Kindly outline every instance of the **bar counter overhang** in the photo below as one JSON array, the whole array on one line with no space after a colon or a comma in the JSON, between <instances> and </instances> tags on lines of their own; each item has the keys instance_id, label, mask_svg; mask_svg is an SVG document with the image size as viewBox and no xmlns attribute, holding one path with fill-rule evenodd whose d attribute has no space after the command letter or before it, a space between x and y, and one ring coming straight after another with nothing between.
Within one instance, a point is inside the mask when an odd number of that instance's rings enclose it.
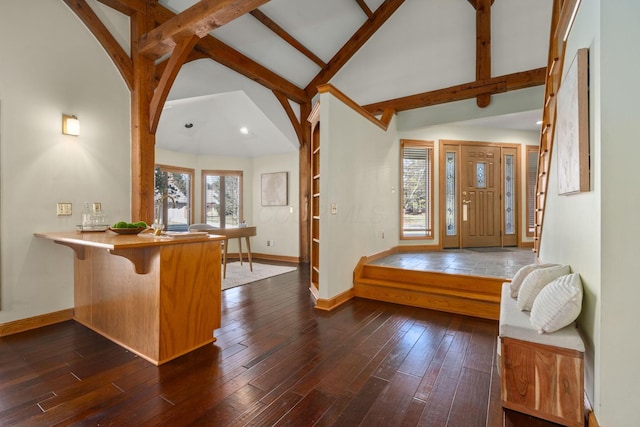
<instances>
[{"instance_id":1,"label":"bar counter overhang","mask_svg":"<svg viewBox=\"0 0 640 427\"><path fill-rule=\"evenodd\" d=\"M182 236L120 235L108 232L56 232L34 233L36 237L44 238L69 247L74 250L74 319L152 363L159 365L215 341L214 330L220 327L221 317L221 243L226 237L201 233Z\"/></svg>"}]
</instances>

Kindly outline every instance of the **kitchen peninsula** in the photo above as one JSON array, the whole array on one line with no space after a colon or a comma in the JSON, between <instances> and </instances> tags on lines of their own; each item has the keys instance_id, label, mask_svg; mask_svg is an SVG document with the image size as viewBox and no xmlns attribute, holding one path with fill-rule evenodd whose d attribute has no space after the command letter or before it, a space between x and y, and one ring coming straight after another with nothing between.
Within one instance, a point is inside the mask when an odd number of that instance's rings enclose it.
<instances>
[{"instance_id":1,"label":"kitchen peninsula","mask_svg":"<svg viewBox=\"0 0 640 427\"><path fill-rule=\"evenodd\" d=\"M221 326L221 242L225 237L200 233L179 236L121 235L108 232L66 232L34 233L38 237L48 239L74 250L74 319L156 365L164 363L214 341L213 331Z\"/></svg>"}]
</instances>

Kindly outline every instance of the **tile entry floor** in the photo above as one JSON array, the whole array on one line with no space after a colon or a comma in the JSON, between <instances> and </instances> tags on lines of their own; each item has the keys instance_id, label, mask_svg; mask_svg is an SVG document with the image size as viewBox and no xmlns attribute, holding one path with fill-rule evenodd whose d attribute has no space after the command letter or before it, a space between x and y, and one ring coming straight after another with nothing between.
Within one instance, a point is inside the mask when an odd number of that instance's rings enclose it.
<instances>
[{"instance_id":1,"label":"tile entry floor","mask_svg":"<svg viewBox=\"0 0 640 427\"><path fill-rule=\"evenodd\" d=\"M401 252L390 255L371 262L371 264L387 266L410 270L433 271L451 274L466 275L511 279L522 266L536 262L536 254L529 248L484 248L462 249L447 249L440 251Z\"/></svg>"}]
</instances>

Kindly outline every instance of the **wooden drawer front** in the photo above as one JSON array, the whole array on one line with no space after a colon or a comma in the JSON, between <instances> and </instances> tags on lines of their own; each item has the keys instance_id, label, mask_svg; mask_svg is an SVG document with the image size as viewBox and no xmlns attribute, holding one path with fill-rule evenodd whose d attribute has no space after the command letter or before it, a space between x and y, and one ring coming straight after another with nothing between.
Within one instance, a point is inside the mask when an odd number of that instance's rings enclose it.
<instances>
[{"instance_id":1,"label":"wooden drawer front","mask_svg":"<svg viewBox=\"0 0 640 427\"><path fill-rule=\"evenodd\" d=\"M568 426L584 426L584 370L583 353L556 347L548 346L502 337L502 361L501 384L503 407Z\"/></svg>"}]
</instances>

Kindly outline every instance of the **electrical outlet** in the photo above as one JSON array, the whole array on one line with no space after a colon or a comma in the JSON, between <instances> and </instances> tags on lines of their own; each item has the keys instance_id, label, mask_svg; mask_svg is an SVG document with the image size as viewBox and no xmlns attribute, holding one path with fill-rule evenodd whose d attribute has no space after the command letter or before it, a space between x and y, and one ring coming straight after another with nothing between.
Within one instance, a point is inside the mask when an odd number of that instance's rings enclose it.
<instances>
[{"instance_id":1,"label":"electrical outlet","mask_svg":"<svg viewBox=\"0 0 640 427\"><path fill-rule=\"evenodd\" d=\"M331 203L331 213L332 215L336 215L337 213L337 204L335 203Z\"/></svg>"},{"instance_id":2,"label":"electrical outlet","mask_svg":"<svg viewBox=\"0 0 640 427\"><path fill-rule=\"evenodd\" d=\"M270 247L274 246L274 243L276 243L272 240L268 240L267 242L267 246Z\"/></svg>"},{"instance_id":3,"label":"electrical outlet","mask_svg":"<svg viewBox=\"0 0 640 427\"><path fill-rule=\"evenodd\" d=\"M72 203L67 203L63 202L61 203L57 203L57 216L71 216L72 214Z\"/></svg>"}]
</instances>

